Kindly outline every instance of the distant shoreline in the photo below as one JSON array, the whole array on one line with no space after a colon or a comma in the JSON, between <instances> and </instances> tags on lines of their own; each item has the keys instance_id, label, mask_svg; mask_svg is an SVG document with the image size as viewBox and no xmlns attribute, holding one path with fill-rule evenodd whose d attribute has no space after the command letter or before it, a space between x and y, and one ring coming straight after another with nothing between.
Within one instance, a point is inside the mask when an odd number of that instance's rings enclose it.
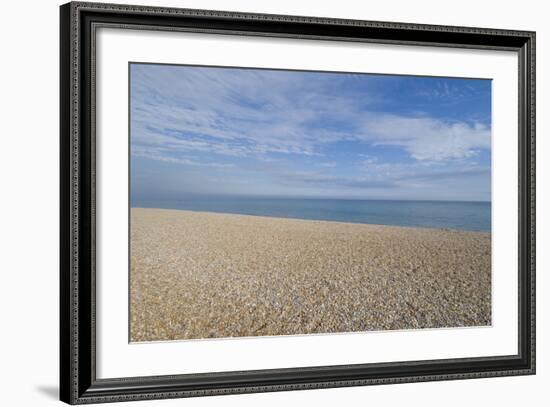
<instances>
[{"instance_id":1,"label":"distant shoreline","mask_svg":"<svg viewBox=\"0 0 550 407\"><path fill-rule=\"evenodd\" d=\"M130 338L131 342L190 339L409 329L485 326L491 325L491 233L452 230L305 220L167 209L133 208L131 212L130 269Z\"/></svg>"},{"instance_id":2,"label":"distant shoreline","mask_svg":"<svg viewBox=\"0 0 550 407\"><path fill-rule=\"evenodd\" d=\"M247 214L231 212L223 212L187 209L159 208L135 206L137 207L130 207L130 210L140 209L160 211L190 212L200 214L225 215L271 219L289 220L311 222L325 222L348 225L361 225L377 227L402 228L409 229L420 229L450 231L474 233L485 233L490 235L491 231L482 231L445 227L437 227L415 226L402 225L384 224L368 223L348 221L343 221L319 219L309 219L290 217Z\"/></svg>"},{"instance_id":3,"label":"distant shoreline","mask_svg":"<svg viewBox=\"0 0 550 407\"><path fill-rule=\"evenodd\" d=\"M207 195L197 194L178 199L173 199L159 200L164 202L173 201L184 200L188 198L213 199L221 198L222 199L249 199L253 200L261 199L284 200L321 200L344 201L382 202L417 202L450 203L472 203L491 204L491 200L448 200L426 199L378 199L335 197L301 196L302 197L294 196L252 195ZM146 199L140 199L140 201L149 201Z\"/></svg>"}]
</instances>

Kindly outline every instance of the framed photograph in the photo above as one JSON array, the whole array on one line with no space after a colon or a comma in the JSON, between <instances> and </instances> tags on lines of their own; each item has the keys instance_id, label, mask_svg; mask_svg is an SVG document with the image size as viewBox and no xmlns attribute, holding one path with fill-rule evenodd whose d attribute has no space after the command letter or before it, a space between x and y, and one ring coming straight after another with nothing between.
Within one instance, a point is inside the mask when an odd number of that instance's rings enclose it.
<instances>
[{"instance_id":1,"label":"framed photograph","mask_svg":"<svg viewBox=\"0 0 550 407\"><path fill-rule=\"evenodd\" d=\"M535 32L74 2L61 6L61 175L61 346L61 400L73 404L533 374L535 365Z\"/></svg>"}]
</instances>

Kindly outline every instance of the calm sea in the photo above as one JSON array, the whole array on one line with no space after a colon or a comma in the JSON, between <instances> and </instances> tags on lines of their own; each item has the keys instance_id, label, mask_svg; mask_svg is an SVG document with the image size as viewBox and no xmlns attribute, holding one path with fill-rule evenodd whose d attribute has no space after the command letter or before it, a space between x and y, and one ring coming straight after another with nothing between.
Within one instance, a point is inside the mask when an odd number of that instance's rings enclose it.
<instances>
[{"instance_id":1,"label":"calm sea","mask_svg":"<svg viewBox=\"0 0 550 407\"><path fill-rule=\"evenodd\" d=\"M475 231L491 231L491 202L418 201L376 200L307 199L267 198L194 197L174 201L142 201L132 202L132 207L140 207L189 210L289 218L403 226L456 229Z\"/></svg>"}]
</instances>

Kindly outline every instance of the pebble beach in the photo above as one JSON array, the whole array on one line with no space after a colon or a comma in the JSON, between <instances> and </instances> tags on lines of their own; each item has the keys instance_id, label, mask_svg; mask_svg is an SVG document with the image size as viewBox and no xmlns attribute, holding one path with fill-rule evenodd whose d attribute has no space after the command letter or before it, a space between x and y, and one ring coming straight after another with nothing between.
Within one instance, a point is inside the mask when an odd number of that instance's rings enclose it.
<instances>
[{"instance_id":1,"label":"pebble beach","mask_svg":"<svg viewBox=\"0 0 550 407\"><path fill-rule=\"evenodd\" d=\"M485 326L491 324L491 233L374 225L174 210L131 208L130 277L130 338L131 342L148 341L346 332L432 328Z\"/></svg>"}]
</instances>

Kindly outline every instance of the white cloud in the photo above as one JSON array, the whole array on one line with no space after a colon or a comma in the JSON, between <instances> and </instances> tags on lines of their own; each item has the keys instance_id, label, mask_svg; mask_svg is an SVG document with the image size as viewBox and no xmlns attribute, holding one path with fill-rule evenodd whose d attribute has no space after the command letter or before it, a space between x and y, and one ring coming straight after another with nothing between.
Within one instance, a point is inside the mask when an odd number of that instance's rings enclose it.
<instances>
[{"instance_id":1,"label":"white cloud","mask_svg":"<svg viewBox=\"0 0 550 407\"><path fill-rule=\"evenodd\" d=\"M491 148L491 132L489 128L479 123L471 125L464 122L446 122L432 118L404 117L391 114L374 115L369 114L364 123L365 134L361 138L376 145L396 146L402 148L417 160L428 160L439 161L472 157L478 153L480 149Z\"/></svg>"},{"instance_id":2,"label":"white cloud","mask_svg":"<svg viewBox=\"0 0 550 407\"><path fill-rule=\"evenodd\" d=\"M326 145L345 140L380 146L390 146L404 150L409 156L418 161L442 161L468 158L474 156L482 149L490 148L490 129L481 124L472 124L465 122L447 122L429 117L411 117L400 115L368 111L368 93L361 97L362 105L357 107L357 100L334 92L338 76L323 76L311 74L304 81L304 76L293 73L258 70L185 69L184 75L181 67L147 65L133 71L132 143L136 146L156 150L155 159L194 152L206 152L225 156L262 158L271 153L318 156ZM441 91L449 93L444 87Z\"/></svg>"}]
</instances>

